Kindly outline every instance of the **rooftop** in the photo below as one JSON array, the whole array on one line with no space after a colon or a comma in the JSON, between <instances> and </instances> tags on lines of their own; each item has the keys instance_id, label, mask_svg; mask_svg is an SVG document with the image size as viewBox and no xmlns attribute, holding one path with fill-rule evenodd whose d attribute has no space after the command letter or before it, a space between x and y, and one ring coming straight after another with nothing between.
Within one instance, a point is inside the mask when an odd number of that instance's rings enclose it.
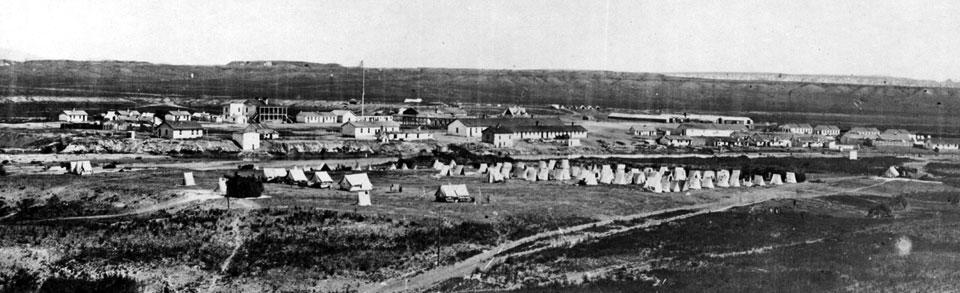
<instances>
[{"instance_id":1,"label":"rooftop","mask_svg":"<svg viewBox=\"0 0 960 293\"><path fill-rule=\"evenodd\" d=\"M204 129L198 122L190 121L165 121L163 124L168 126L175 130L193 130Z\"/></svg>"}]
</instances>

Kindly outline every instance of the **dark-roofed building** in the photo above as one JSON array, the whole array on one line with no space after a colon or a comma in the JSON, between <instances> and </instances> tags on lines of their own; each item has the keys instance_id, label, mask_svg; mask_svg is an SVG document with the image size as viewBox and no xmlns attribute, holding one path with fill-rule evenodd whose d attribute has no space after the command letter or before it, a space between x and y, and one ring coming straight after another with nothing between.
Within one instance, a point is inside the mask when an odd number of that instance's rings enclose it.
<instances>
[{"instance_id":1,"label":"dark-roofed building","mask_svg":"<svg viewBox=\"0 0 960 293\"><path fill-rule=\"evenodd\" d=\"M526 125L508 126L497 125L483 130L481 141L492 144L497 147L508 147L513 145L516 140L527 139L580 139L586 137L587 131L584 127L577 125Z\"/></svg>"},{"instance_id":2,"label":"dark-roofed building","mask_svg":"<svg viewBox=\"0 0 960 293\"><path fill-rule=\"evenodd\" d=\"M513 119L493 118L464 118L457 119L447 125L447 135L471 137L481 137L483 130L489 127L500 125L506 127L510 127L528 125L563 125L563 122L556 118L546 119L537 119L517 118Z\"/></svg>"},{"instance_id":3,"label":"dark-roofed building","mask_svg":"<svg viewBox=\"0 0 960 293\"><path fill-rule=\"evenodd\" d=\"M191 121L165 121L157 127L156 132L159 137L171 139L183 139L198 138L204 136L204 129L199 123Z\"/></svg>"}]
</instances>

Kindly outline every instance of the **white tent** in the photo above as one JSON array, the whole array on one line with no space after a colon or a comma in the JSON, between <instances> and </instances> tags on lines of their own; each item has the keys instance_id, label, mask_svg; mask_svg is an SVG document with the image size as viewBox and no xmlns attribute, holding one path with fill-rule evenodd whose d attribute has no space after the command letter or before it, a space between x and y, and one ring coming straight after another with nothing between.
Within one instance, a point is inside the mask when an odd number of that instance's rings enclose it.
<instances>
[{"instance_id":1,"label":"white tent","mask_svg":"<svg viewBox=\"0 0 960 293\"><path fill-rule=\"evenodd\" d=\"M699 178L695 178L691 176L687 178L686 184L684 188L688 190L698 190L702 188L701 184L703 179Z\"/></svg>"},{"instance_id":2,"label":"white tent","mask_svg":"<svg viewBox=\"0 0 960 293\"><path fill-rule=\"evenodd\" d=\"M796 176L794 172L786 172L785 180L785 183L790 184L797 183Z\"/></svg>"},{"instance_id":3,"label":"white tent","mask_svg":"<svg viewBox=\"0 0 960 293\"><path fill-rule=\"evenodd\" d=\"M502 174L498 172L488 172L487 181L489 183L505 182Z\"/></svg>"},{"instance_id":4,"label":"white tent","mask_svg":"<svg viewBox=\"0 0 960 293\"><path fill-rule=\"evenodd\" d=\"M712 177L703 177L701 183L702 188L707 189L712 189L715 187L714 184L714 178Z\"/></svg>"},{"instance_id":5,"label":"white tent","mask_svg":"<svg viewBox=\"0 0 960 293\"><path fill-rule=\"evenodd\" d=\"M304 183L308 182L308 180L304 173L302 169L297 168L293 168L289 170L289 171L286 178L291 182L296 183Z\"/></svg>"},{"instance_id":6,"label":"white tent","mask_svg":"<svg viewBox=\"0 0 960 293\"><path fill-rule=\"evenodd\" d=\"M581 178L579 182L580 185L598 185L597 178L594 176L585 176Z\"/></svg>"},{"instance_id":7,"label":"white tent","mask_svg":"<svg viewBox=\"0 0 960 293\"><path fill-rule=\"evenodd\" d=\"M512 163L508 162L507 162L505 163L504 163L501 169L501 174L504 179L509 179L511 174L512 168L513 168Z\"/></svg>"},{"instance_id":8,"label":"white tent","mask_svg":"<svg viewBox=\"0 0 960 293\"><path fill-rule=\"evenodd\" d=\"M661 166L658 172L662 175L663 175L669 172L669 168L665 166Z\"/></svg>"},{"instance_id":9,"label":"white tent","mask_svg":"<svg viewBox=\"0 0 960 293\"><path fill-rule=\"evenodd\" d=\"M408 165L405 163L404 162L401 166L400 170L409 170Z\"/></svg>"},{"instance_id":10,"label":"white tent","mask_svg":"<svg viewBox=\"0 0 960 293\"><path fill-rule=\"evenodd\" d=\"M740 184L744 187L750 187L754 186L754 183L751 181L744 178L743 182Z\"/></svg>"},{"instance_id":11,"label":"white tent","mask_svg":"<svg viewBox=\"0 0 960 293\"><path fill-rule=\"evenodd\" d=\"M322 171L313 172L313 176L309 179L309 184L315 187L324 188L329 188L333 186L334 181L330 175L326 172Z\"/></svg>"},{"instance_id":12,"label":"white tent","mask_svg":"<svg viewBox=\"0 0 960 293\"><path fill-rule=\"evenodd\" d=\"M600 172L599 178L599 182L605 184L611 184L614 179L614 175L613 171L610 167L610 165L603 165L603 166Z\"/></svg>"},{"instance_id":13,"label":"white tent","mask_svg":"<svg viewBox=\"0 0 960 293\"><path fill-rule=\"evenodd\" d=\"M357 174L349 174L344 176L339 183L341 189L349 191L368 191L373 189L372 184L369 179L366 173L359 173Z\"/></svg>"},{"instance_id":14,"label":"white tent","mask_svg":"<svg viewBox=\"0 0 960 293\"><path fill-rule=\"evenodd\" d=\"M538 170L534 167L528 167L524 172L523 178L528 181L532 182L537 180L537 178Z\"/></svg>"},{"instance_id":15,"label":"white tent","mask_svg":"<svg viewBox=\"0 0 960 293\"><path fill-rule=\"evenodd\" d=\"M439 160L435 160L435 161L432 166L435 170L441 170L445 165L440 162Z\"/></svg>"},{"instance_id":16,"label":"white tent","mask_svg":"<svg viewBox=\"0 0 960 293\"><path fill-rule=\"evenodd\" d=\"M681 181L687 180L687 176L686 172L683 167L675 167L674 170L673 174L674 180Z\"/></svg>"},{"instance_id":17,"label":"white tent","mask_svg":"<svg viewBox=\"0 0 960 293\"><path fill-rule=\"evenodd\" d=\"M488 169L488 165L486 163L482 163L479 165L478 172L478 173L482 174L486 173Z\"/></svg>"},{"instance_id":18,"label":"white tent","mask_svg":"<svg viewBox=\"0 0 960 293\"><path fill-rule=\"evenodd\" d=\"M572 178L571 175L570 169L556 169L556 174L553 180L560 181L570 180Z\"/></svg>"},{"instance_id":19,"label":"white tent","mask_svg":"<svg viewBox=\"0 0 960 293\"><path fill-rule=\"evenodd\" d=\"M456 164L455 160L451 160L450 164L448 165L452 167L453 166L457 166L457 162Z\"/></svg>"},{"instance_id":20,"label":"white tent","mask_svg":"<svg viewBox=\"0 0 960 293\"><path fill-rule=\"evenodd\" d=\"M525 166L525 164L519 164L514 168L514 172L513 177L524 178L527 176L527 173L529 169L533 168L532 166L530 167Z\"/></svg>"},{"instance_id":21,"label":"white tent","mask_svg":"<svg viewBox=\"0 0 960 293\"><path fill-rule=\"evenodd\" d=\"M322 163L318 166L311 167L311 170L314 171L331 171L331 167L327 164L326 163Z\"/></svg>"},{"instance_id":22,"label":"white tent","mask_svg":"<svg viewBox=\"0 0 960 293\"><path fill-rule=\"evenodd\" d=\"M618 168L615 173L614 178L612 182L612 184L621 185L629 184L628 183L627 175L624 169L622 169Z\"/></svg>"},{"instance_id":23,"label":"white tent","mask_svg":"<svg viewBox=\"0 0 960 293\"><path fill-rule=\"evenodd\" d=\"M263 172L265 180L268 181L272 181L278 179L283 178L287 176L287 170L282 168L263 168Z\"/></svg>"},{"instance_id":24,"label":"white tent","mask_svg":"<svg viewBox=\"0 0 960 293\"><path fill-rule=\"evenodd\" d=\"M625 172L626 168L626 165L624 164L617 164L616 166L616 170L624 170Z\"/></svg>"},{"instance_id":25,"label":"white tent","mask_svg":"<svg viewBox=\"0 0 960 293\"><path fill-rule=\"evenodd\" d=\"M895 178L900 176L900 172L897 170L895 166L890 166L883 175L883 177L891 178Z\"/></svg>"},{"instance_id":26,"label":"white tent","mask_svg":"<svg viewBox=\"0 0 960 293\"><path fill-rule=\"evenodd\" d=\"M227 193L227 178L221 177L218 180L218 186L216 190L214 191L221 195L226 195Z\"/></svg>"},{"instance_id":27,"label":"white tent","mask_svg":"<svg viewBox=\"0 0 960 293\"><path fill-rule=\"evenodd\" d=\"M731 187L730 186L730 172L727 170L719 170L721 171L717 171L717 176L716 187L721 188Z\"/></svg>"},{"instance_id":28,"label":"white tent","mask_svg":"<svg viewBox=\"0 0 960 293\"><path fill-rule=\"evenodd\" d=\"M570 169L570 162L568 159L564 159L560 161L560 168L563 169Z\"/></svg>"},{"instance_id":29,"label":"white tent","mask_svg":"<svg viewBox=\"0 0 960 293\"><path fill-rule=\"evenodd\" d=\"M661 181L662 177L661 173L656 172L652 172L651 175L647 176L644 185L644 189L657 193L663 192Z\"/></svg>"},{"instance_id":30,"label":"white tent","mask_svg":"<svg viewBox=\"0 0 960 293\"><path fill-rule=\"evenodd\" d=\"M499 177L501 178L503 177L501 171L502 166L498 164L493 166L492 166L487 169L487 173L498 173Z\"/></svg>"},{"instance_id":31,"label":"white tent","mask_svg":"<svg viewBox=\"0 0 960 293\"><path fill-rule=\"evenodd\" d=\"M754 175L753 178L753 184L757 186L765 186L766 184L762 175Z\"/></svg>"},{"instance_id":32,"label":"white tent","mask_svg":"<svg viewBox=\"0 0 960 293\"><path fill-rule=\"evenodd\" d=\"M388 168L388 170L397 170L396 164L391 163Z\"/></svg>"},{"instance_id":33,"label":"white tent","mask_svg":"<svg viewBox=\"0 0 960 293\"><path fill-rule=\"evenodd\" d=\"M77 161L75 162L70 162L70 168L68 172L73 174L80 175L91 174L93 169L90 161Z\"/></svg>"},{"instance_id":34,"label":"white tent","mask_svg":"<svg viewBox=\"0 0 960 293\"><path fill-rule=\"evenodd\" d=\"M640 185L644 184L646 180L646 177L644 173L640 172L633 174L633 178L631 179L633 184Z\"/></svg>"},{"instance_id":35,"label":"white tent","mask_svg":"<svg viewBox=\"0 0 960 293\"><path fill-rule=\"evenodd\" d=\"M443 185L439 186L435 193L435 196L438 201L453 201L470 200L471 197L467 188L465 184L458 184L456 185Z\"/></svg>"},{"instance_id":36,"label":"white tent","mask_svg":"<svg viewBox=\"0 0 960 293\"><path fill-rule=\"evenodd\" d=\"M552 169L544 168L539 168L537 175L537 180L540 181L548 181L549 179L549 171Z\"/></svg>"},{"instance_id":37,"label":"white tent","mask_svg":"<svg viewBox=\"0 0 960 293\"><path fill-rule=\"evenodd\" d=\"M730 174L730 180L729 178L730 186L733 187L741 187L740 170L732 170Z\"/></svg>"},{"instance_id":38,"label":"white tent","mask_svg":"<svg viewBox=\"0 0 960 293\"><path fill-rule=\"evenodd\" d=\"M183 175L184 179L183 180L183 185L186 186L194 186L196 185L193 174L192 172L184 172Z\"/></svg>"},{"instance_id":39,"label":"white tent","mask_svg":"<svg viewBox=\"0 0 960 293\"><path fill-rule=\"evenodd\" d=\"M670 176L661 176L660 184L663 190L663 192L673 192L674 188L673 183L677 181L671 181L668 177Z\"/></svg>"},{"instance_id":40,"label":"white tent","mask_svg":"<svg viewBox=\"0 0 960 293\"><path fill-rule=\"evenodd\" d=\"M701 171L697 170L693 170L695 171L691 171L688 177L688 179L691 179L702 180L703 177Z\"/></svg>"},{"instance_id":41,"label":"white tent","mask_svg":"<svg viewBox=\"0 0 960 293\"><path fill-rule=\"evenodd\" d=\"M464 167L461 165L454 165L456 166L452 166L450 176L461 176L465 175Z\"/></svg>"},{"instance_id":42,"label":"white tent","mask_svg":"<svg viewBox=\"0 0 960 293\"><path fill-rule=\"evenodd\" d=\"M539 161L537 167L539 169L544 169L548 168L548 163L545 161Z\"/></svg>"},{"instance_id":43,"label":"white tent","mask_svg":"<svg viewBox=\"0 0 960 293\"><path fill-rule=\"evenodd\" d=\"M557 161L555 160L549 160L547 166L548 169L552 169L551 170L556 168L556 165Z\"/></svg>"},{"instance_id":44,"label":"white tent","mask_svg":"<svg viewBox=\"0 0 960 293\"><path fill-rule=\"evenodd\" d=\"M450 166L444 165L439 169L438 175L441 176L450 176L451 173Z\"/></svg>"},{"instance_id":45,"label":"white tent","mask_svg":"<svg viewBox=\"0 0 960 293\"><path fill-rule=\"evenodd\" d=\"M582 172L582 168L578 166L575 166L570 169L570 174L572 178L580 178L580 176Z\"/></svg>"},{"instance_id":46,"label":"white tent","mask_svg":"<svg viewBox=\"0 0 960 293\"><path fill-rule=\"evenodd\" d=\"M777 173L773 173L771 179L769 183L771 185L782 185L783 183L781 177L781 175Z\"/></svg>"},{"instance_id":47,"label":"white tent","mask_svg":"<svg viewBox=\"0 0 960 293\"><path fill-rule=\"evenodd\" d=\"M370 191L366 190L362 190L364 191L358 191L357 204L359 206L371 206L372 204L370 195Z\"/></svg>"}]
</instances>

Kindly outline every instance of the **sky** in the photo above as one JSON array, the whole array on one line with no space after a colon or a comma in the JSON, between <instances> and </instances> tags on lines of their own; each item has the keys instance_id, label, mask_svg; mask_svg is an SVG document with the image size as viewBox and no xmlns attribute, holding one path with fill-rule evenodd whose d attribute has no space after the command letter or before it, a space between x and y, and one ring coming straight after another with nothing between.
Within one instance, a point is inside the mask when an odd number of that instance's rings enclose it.
<instances>
[{"instance_id":1,"label":"sky","mask_svg":"<svg viewBox=\"0 0 960 293\"><path fill-rule=\"evenodd\" d=\"M368 67L443 67L503 69L580 69L643 72L770 72L804 74L881 75L940 80L960 78L960 1L886 0L762 0L595 0L585 1L495 0L473 1L447 0L355 1L280 0L276 1L228 0L197 1L153 0L3 0L0 4L0 51L19 52L45 59L102 60L128 60L172 64L222 64L238 60L293 60L356 66L362 59Z\"/></svg>"}]
</instances>

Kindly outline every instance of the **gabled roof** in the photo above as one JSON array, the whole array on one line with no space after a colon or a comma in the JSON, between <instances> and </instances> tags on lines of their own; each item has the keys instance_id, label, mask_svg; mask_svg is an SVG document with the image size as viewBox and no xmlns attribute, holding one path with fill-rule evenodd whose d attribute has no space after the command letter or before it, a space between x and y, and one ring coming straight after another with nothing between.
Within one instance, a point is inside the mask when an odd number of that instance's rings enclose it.
<instances>
[{"instance_id":1,"label":"gabled roof","mask_svg":"<svg viewBox=\"0 0 960 293\"><path fill-rule=\"evenodd\" d=\"M519 133L542 132L588 132L584 127L577 125L525 125L509 127L505 127L501 125L489 127L482 132L487 133Z\"/></svg>"},{"instance_id":2,"label":"gabled roof","mask_svg":"<svg viewBox=\"0 0 960 293\"><path fill-rule=\"evenodd\" d=\"M455 185L441 185L438 189L436 193L437 196L453 197L466 196L470 195L466 185L462 184Z\"/></svg>"},{"instance_id":3,"label":"gabled roof","mask_svg":"<svg viewBox=\"0 0 960 293\"><path fill-rule=\"evenodd\" d=\"M369 179L366 173L361 173L359 174L350 174L344 175L344 177L341 181L341 186L345 183L350 186L356 186L361 188L358 190L372 190L372 184Z\"/></svg>"},{"instance_id":4,"label":"gabled roof","mask_svg":"<svg viewBox=\"0 0 960 293\"><path fill-rule=\"evenodd\" d=\"M203 128L198 122L190 121L166 121L160 126L166 125L175 130L202 130Z\"/></svg>"},{"instance_id":5,"label":"gabled roof","mask_svg":"<svg viewBox=\"0 0 960 293\"><path fill-rule=\"evenodd\" d=\"M704 129L723 130L744 131L748 131L748 126L741 124L724 124L702 123L684 123L679 126L677 130L690 129Z\"/></svg>"},{"instance_id":6,"label":"gabled roof","mask_svg":"<svg viewBox=\"0 0 960 293\"><path fill-rule=\"evenodd\" d=\"M352 125L359 128L368 128L391 127L399 127L401 123L390 121L349 121L351 122L344 123L341 127L348 125Z\"/></svg>"},{"instance_id":7,"label":"gabled roof","mask_svg":"<svg viewBox=\"0 0 960 293\"><path fill-rule=\"evenodd\" d=\"M786 124L780 125L780 128L787 129L808 128L813 128L810 124L800 123L802 124L790 123L789 124Z\"/></svg>"},{"instance_id":8,"label":"gabled roof","mask_svg":"<svg viewBox=\"0 0 960 293\"><path fill-rule=\"evenodd\" d=\"M818 125L813 129L817 131L824 130L835 130L839 131L840 129L839 127L832 125Z\"/></svg>"},{"instance_id":9,"label":"gabled roof","mask_svg":"<svg viewBox=\"0 0 960 293\"><path fill-rule=\"evenodd\" d=\"M848 133L868 133L872 132L879 133L879 129L871 127L852 127Z\"/></svg>"},{"instance_id":10,"label":"gabled roof","mask_svg":"<svg viewBox=\"0 0 960 293\"><path fill-rule=\"evenodd\" d=\"M529 125L553 125L563 125L564 123L560 120L556 118L539 119L525 118L461 118L454 121L459 121L468 127L490 127L498 125L506 127Z\"/></svg>"},{"instance_id":11,"label":"gabled roof","mask_svg":"<svg viewBox=\"0 0 960 293\"><path fill-rule=\"evenodd\" d=\"M70 115L88 115L86 111L82 110L65 110L64 109L63 114Z\"/></svg>"},{"instance_id":12,"label":"gabled roof","mask_svg":"<svg viewBox=\"0 0 960 293\"><path fill-rule=\"evenodd\" d=\"M327 172L323 171L315 171L312 177L311 176L311 181L318 182L328 182L332 183L334 181L330 175Z\"/></svg>"},{"instance_id":13,"label":"gabled roof","mask_svg":"<svg viewBox=\"0 0 960 293\"><path fill-rule=\"evenodd\" d=\"M355 115L352 111L346 110L331 110L330 113L337 116L341 116L348 115L355 116Z\"/></svg>"},{"instance_id":14,"label":"gabled roof","mask_svg":"<svg viewBox=\"0 0 960 293\"><path fill-rule=\"evenodd\" d=\"M174 111L169 111L168 113L169 115L180 116L188 116L191 114L187 111L180 110L176 110Z\"/></svg>"}]
</instances>

